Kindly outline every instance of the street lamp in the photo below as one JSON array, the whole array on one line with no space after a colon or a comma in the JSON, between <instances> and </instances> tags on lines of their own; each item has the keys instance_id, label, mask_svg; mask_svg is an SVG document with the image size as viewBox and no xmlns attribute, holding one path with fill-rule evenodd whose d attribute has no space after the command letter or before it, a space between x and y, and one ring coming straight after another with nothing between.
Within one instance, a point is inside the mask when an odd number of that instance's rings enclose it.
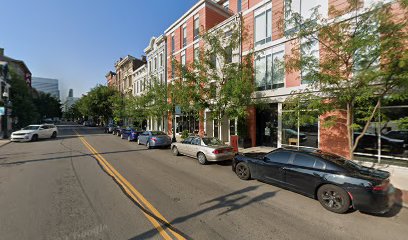
<instances>
[{"instance_id":1,"label":"street lamp","mask_svg":"<svg viewBox=\"0 0 408 240\"><path fill-rule=\"evenodd\" d=\"M8 112L7 109L9 105L8 102L8 96L9 98L8 92L5 91L2 95L2 97L4 101L5 112L3 116L3 120L2 121L3 125L2 130L3 128L3 138L6 139L8 138L8 126L7 119L8 121L7 112Z\"/></svg>"}]
</instances>

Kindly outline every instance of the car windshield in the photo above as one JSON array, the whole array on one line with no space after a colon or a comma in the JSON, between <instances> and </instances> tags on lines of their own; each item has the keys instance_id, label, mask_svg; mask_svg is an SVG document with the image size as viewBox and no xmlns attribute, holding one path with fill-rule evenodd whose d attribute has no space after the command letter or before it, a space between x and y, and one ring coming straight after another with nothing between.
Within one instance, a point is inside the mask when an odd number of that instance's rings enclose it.
<instances>
[{"instance_id":1,"label":"car windshield","mask_svg":"<svg viewBox=\"0 0 408 240\"><path fill-rule=\"evenodd\" d=\"M202 142L203 141L205 145L209 146L216 145L222 145L221 141L219 139L215 138L202 138Z\"/></svg>"},{"instance_id":2,"label":"car windshield","mask_svg":"<svg viewBox=\"0 0 408 240\"><path fill-rule=\"evenodd\" d=\"M28 126L22 129L25 130L36 130L41 126L35 125L32 125Z\"/></svg>"},{"instance_id":3,"label":"car windshield","mask_svg":"<svg viewBox=\"0 0 408 240\"><path fill-rule=\"evenodd\" d=\"M159 131L153 131L151 132L152 136L163 135L167 135L163 132Z\"/></svg>"}]
</instances>

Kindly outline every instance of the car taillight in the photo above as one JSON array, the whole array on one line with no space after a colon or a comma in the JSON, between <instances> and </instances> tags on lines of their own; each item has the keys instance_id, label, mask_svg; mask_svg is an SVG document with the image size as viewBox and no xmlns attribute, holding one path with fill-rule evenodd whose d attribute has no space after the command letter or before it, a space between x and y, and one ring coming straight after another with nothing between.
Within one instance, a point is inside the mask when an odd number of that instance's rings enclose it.
<instances>
[{"instance_id":1,"label":"car taillight","mask_svg":"<svg viewBox=\"0 0 408 240\"><path fill-rule=\"evenodd\" d=\"M154 137L150 139L153 141L157 141L157 138Z\"/></svg>"},{"instance_id":2,"label":"car taillight","mask_svg":"<svg viewBox=\"0 0 408 240\"><path fill-rule=\"evenodd\" d=\"M214 154L218 154L222 153L222 150L219 150L217 149L213 151Z\"/></svg>"},{"instance_id":3,"label":"car taillight","mask_svg":"<svg viewBox=\"0 0 408 240\"><path fill-rule=\"evenodd\" d=\"M389 185L389 181L385 181L380 184L372 187L372 190L375 191L383 191L387 190Z\"/></svg>"}]
</instances>

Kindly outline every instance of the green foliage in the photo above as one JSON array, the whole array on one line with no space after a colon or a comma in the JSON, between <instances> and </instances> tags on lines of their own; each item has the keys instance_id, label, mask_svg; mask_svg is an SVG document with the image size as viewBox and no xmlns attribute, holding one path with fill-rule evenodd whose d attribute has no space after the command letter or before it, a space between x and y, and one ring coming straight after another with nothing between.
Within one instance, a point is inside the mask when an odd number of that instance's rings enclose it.
<instances>
[{"instance_id":1,"label":"green foliage","mask_svg":"<svg viewBox=\"0 0 408 240\"><path fill-rule=\"evenodd\" d=\"M401 17L397 17L393 14L391 4L377 4L366 10L364 14L346 20L337 17L332 20L322 18L317 8L309 19L302 19L299 13L289 12L291 19L290 24L294 25L297 31L287 32L288 37L295 39L291 54L287 54L286 63L287 71L301 71L303 80L307 80L308 84L305 90L295 92L286 102L287 107L294 110L322 114L337 110L347 112L347 122L350 151L354 151L360 138L364 134L373 118L377 113L381 102L385 99L397 99L406 96L408 87L408 53L407 48L408 34L407 30L408 14L406 0L396 2L400 3ZM344 12L359 11L359 0L349 0L349 7ZM320 60L310 53L315 43L319 43L320 55ZM353 129L361 129L361 136L352 143L352 133ZM329 123L334 119L325 119ZM343 14L335 13L336 17Z\"/></svg>"},{"instance_id":2,"label":"green foliage","mask_svg":"<svg viewBox=\"0 0 408 240\"><path fill-rule=\"evenodd\" d=\"M59 100L52 96L48 93L38 92L35 91L33 95L34 95L34 97L33 101L41 118L52 118L56 117L60 118L62 115L61 104Z\"/></svg>"},{"instance_id":3,"label":"green foliage","mask_svg":"<svg viewBox=\"0 0 408 240\"><path fill-rule=\"evenodd\" d=\"M188 138L189 134L189 131L187 130L183 130L181 136L181 137L183 140L187 138Z\"/></svg>"},{"instance_id":4,"label":"green foliage","mask_svg":"<svg viewBox=\"0 0 408 240\"><path fill-rule=\"evenodd\" d=\"M75 105L80 113L84 116L96 118L101 117L104 122L107 122L109 118L113 115L113 111L123 110L121 108L117 108L116 101L118 98L119 93L114 89L101 85L97 85L96 87L92 88L90 92L86 95L82 96L79 100Z\"/></svg>"},{"instance_id":5,"label":"green foliage","mask_svg":"<svg viewBox=\"0 0 408 240\"><path fill-rule=\"evenodd\" d=\"M10 72L11 78L10 82L11 86L10 93L10 99L12 102L12 112L13 118L18 121L13 126L14 130L25 126L31 124L38 122L40 120L40 116L35 105L34 106L31 89L27 85L27 84L23 78L12 71Z\"/></svg>"},{"instance_id":6,"label":"green foliage","mask_svg":"<svg viewBox=\"0 0 408 240\"><path fill-rule=\"evenodd\" d=\"M253 103L251 96L253 92L253 71L252 56L251 52L239 61L230 61L240 56L234 53L246 36L246 30L241 28L241 23L238 18L236 20L219 29L213 29L200 35L205 45L199 49L199 58L193 62L184 66L175 60L172 60L176 67L176 78L169 87L170 97L174 104L180 106L183 112L192 112L197 114L201 111L208 109L213 119L221 119L225 116L229 118L242 117L247 115L247 107Z\"/></svg>"}]
</instances>

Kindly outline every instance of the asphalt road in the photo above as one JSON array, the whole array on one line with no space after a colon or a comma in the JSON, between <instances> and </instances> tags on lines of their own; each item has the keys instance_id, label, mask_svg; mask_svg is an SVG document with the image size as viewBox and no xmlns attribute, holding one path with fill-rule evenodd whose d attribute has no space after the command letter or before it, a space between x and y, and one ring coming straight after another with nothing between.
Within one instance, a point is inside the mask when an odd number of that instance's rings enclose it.
<instances>
[{"instance_id":1,"label":"asphalt road","mask_svg":"<svg viewBox=\"0 0 408 240\"><path fill-rule=\"evenodd\" d=\"M283 189L257 181L240 181L231 170L230 162L202 166L194 159L182 156L174 157L168 149L156 149L150 150L112 135L103 134L101 129L93 128L71 127L60 127L60 136L55 140L43 140L31 143L12 143L0 148L0 239L161 239L165 238L196 239L406 239L408 234L408 209L396 206L387 216L374 216L356 211L341 215L326 211L317 201Z\"/></svg>"}]
</instances>

